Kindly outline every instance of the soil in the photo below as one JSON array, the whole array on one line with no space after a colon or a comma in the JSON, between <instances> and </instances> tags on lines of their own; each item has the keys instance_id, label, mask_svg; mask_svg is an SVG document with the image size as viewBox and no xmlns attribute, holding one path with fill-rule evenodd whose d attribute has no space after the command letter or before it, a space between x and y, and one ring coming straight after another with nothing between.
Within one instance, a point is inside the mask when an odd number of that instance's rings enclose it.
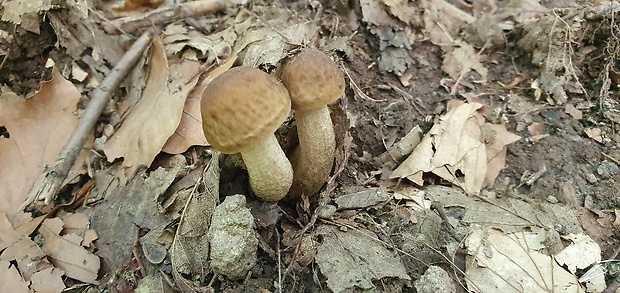
<instances>
[{"instance_id":1,"label":"soil","mask_svg":"<svg viewBox=\"0 0 620 293\"><path fill-rule=\"evenodd\" d=\"M606 117L598 101L601 67L594 62L583 61L581 76L591 78L583 83L588 95L569 93L569 101L573 103L590 103L594 106L583 110L583 118L577 119L566 113L564 107L548 104L545 99L536 99L530 86L540 70L528 62L528 53L520 52L513 40L519 40L518 32L508 33L506 46L488 51L485 66L490 70L486 83L477 83L473 77L463 81L467 88L459 93L476 93L478 101L492 109L501 109L500 117L509 131L523 138L508 146L506 165L497 179L494 187L485 191L506 197L523 198L537 202L547 202L556 199L562 205L578 208L586 207L593 212L609 212L620 209L620 178L611 164L620 160L618 125ZM465 95L450 96L450 88L442 86L448 76L442 70L442 50L428 41L416 41L410 52L414 62L403 75L411 75L406 87L395 73L381 71L376 64L380 43L360 19L357 34L350 39L351 47L361 54L346 54L337 51L352 80L368 97L359 97L349 85L344 99L335 106L352 126L349 130L353 141L345 168L337 179L337 188L331 198L352 190L382 186L391 188L411 183L387 179L397 162L380 160L382 153L418 124L427 132L436 116L445 113L446 101ZM437 213L430 210L417 213L417 223L404 222L397 203L393 201L360 210L339 212L338 219L349 219L375 233L383 240L406 252L402 259L412 280L419 278L429 264L438 264L450 273L454 264L464 271L464 253L459 251L451 265L440 252L445 253L445 245L451 237ZM40 81L46 79L44 66L48 56L54 54L65 64L71 64L71 58L57 46L54 30L44 20L39 34L17 30L14 37L20 40L3 49L10 53L0 72L0 83L25 96L37 89ZM219 292L273 292L280 268L289 264L294 250L289 247L283 251L281 261L259 248L258 267L246 281L231 281L217 276L211 285ZM284 292L326 292L325 280L315 265L296 266L284 285ZM282 221L303 227L310 219L317 200L311 200L310 207L290 201L281 202L281 207L287 214ZM605 234L584 227L585 231L602 247L602 259L614 258L615 248L620 247L620 230L609 228ZM384 292L415 292L412 282L394 283L378 281L374 284ZM122 292L119 280L111 277L123 268L107 266L102 272L103 280L117 280L114 286L102 281L99 289ZM278 227L263 228L261 233L272 248L279 244L278 233L286 233L286 228ZM336 36L350 36L353 31L346 24L354 14L340 14L342 26L332 34ZM547 137L535 138L523 124L542 123ZM596 141L585 132L591 128L601 128L606 135L601 142ZM208 147L195 147L186 153L187 159L196 154L203 158L208 156ZM306 7L301 2L273 1L273 5L284 7ZM171 266L156 266L147 263L149 273L155 273L157 267L170 276ZM519 76L524 77L524 82L510 88L500 85L509 83ZM544 169L541 176L530 184L524 184L531 176ZM446 185L438 178L431 178L428 184ZM135 235L117 234L131 242L135 241ZM612 98L618 100L617 86L609 91ZM458 217L458 209L447 209L448 214ZM352 7L335 6L348 12ZM0 29L10 31L5 23ZM100 238L102 244L110 241ZM132 249L128 246L125 255Z\"/></svg>"}]
</instances>

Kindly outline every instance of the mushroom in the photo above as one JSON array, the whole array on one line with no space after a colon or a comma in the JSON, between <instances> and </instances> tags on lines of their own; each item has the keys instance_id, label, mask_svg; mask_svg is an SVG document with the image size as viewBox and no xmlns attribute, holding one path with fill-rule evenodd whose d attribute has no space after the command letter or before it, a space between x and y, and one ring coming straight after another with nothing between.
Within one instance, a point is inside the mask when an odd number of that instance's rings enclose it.
<instances>
[{"instance_id":1,"label":"mushroom","mask_svg":"<svg viewBox=\"0 0 620 293\"><path fill-rule=\"evenodd\" d=\"M297 126L299 145L291 157L294 173L293 185L289 193L293 196L297 196L302 193L309 195L317 193L328 178L333 165L335 149L335 136L329 110L327 105L333 103L344 94L345 82L342 73L336 64L322 52L315 50L304 50L285 63L280 75L283 83L289 92Z\"/></svg>"},{"instance_id":2,"label":"mushroom","mask_svg":"<svg viewBox=\"0 0 620 293\"><path fill-rule=\"evenodd\" d=\"M288 116L291 108L291 102L287 90L277 79L258 69L247 67L236 67L223 73L211 81L202 95L201 108L203 129L206 139L214 149L226 154L240 153L246 166L249 176L250 187L256 196L265 201L275 202L283 198L288 192L293 180L293 173L291 165L280 146L274 133Z\"/></svg>"}]
</instances>

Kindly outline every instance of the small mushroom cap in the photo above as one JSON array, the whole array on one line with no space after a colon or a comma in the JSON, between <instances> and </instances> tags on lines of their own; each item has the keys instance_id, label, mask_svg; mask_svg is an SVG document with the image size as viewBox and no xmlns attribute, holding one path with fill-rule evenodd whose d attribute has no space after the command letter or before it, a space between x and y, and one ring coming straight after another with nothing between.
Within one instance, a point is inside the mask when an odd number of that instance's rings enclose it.
<instances>
[{"instance_id":1,"label":"small mushroom cap","mask_svg":"<svg viewBox=\"0 0 620 293\"><path fill-rule=\"evenodd\" d=\"M344 94L345 86L345 82L342 73L336 64L326 55L322 52L315 50L306 50L299 53L291 60L286 63L281 73L282 80L289 92L294 110L306 111L316 109L334 102Z\"/></svg>"},{"instance_id":2,"label":"small mushroom cap","mask_svg":"<svg viewBox=\"0 0 620 293\"><path fill-rule=\"evenodd\" d=\"M288 116L291 109L291 103L287 90L279 81L268 74L258 69L247 67L237 67L229 70L216 77L207 87L202 96L201 107L203 130L207 140L213 148L227 154L238 153L250 147L264 139L268 135L272 135Z\"/></svg>"}]
</instances>

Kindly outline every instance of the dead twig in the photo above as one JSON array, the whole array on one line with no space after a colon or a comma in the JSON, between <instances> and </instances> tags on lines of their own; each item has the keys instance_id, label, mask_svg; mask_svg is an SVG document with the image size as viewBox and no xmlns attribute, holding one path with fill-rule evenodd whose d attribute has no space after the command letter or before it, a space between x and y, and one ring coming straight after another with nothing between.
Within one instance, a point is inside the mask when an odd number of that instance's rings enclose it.
<instances>
[{"instance_id":1,"label":"dead twig","mask_svg":"<svg viewBox=\"0 0 620 293\"><path fill-rule=\"evenodd\" d=\"M144 14L119 18L102 24L104 29L108 34L118 34L124 32L132 32L142 28L163 23L167 23L186 18L202 16L207 14L225 10L228 6L228 2L224 0L203 0L190 2L174 4L157 9Z\"/></svg>"},{"instance_id":2,"label":"dead twig","mask_svg":"<svg viewBox=\"0 0 620 293\"><path fill-rule=\"evenodd\" d=\"M151 42L152 38L155 34L159 33L157 29L151 29L141 35L139 39L126 52L109 74L91 94L91 98L80 120L54 164L40 175L30 191L27 198L19 209L22 210L39 199L44 199L45 204L49 204L56 196L71 167L75 162L87 139L91 134L98 119L113 93L127 74L137 62Z\"/></svg>"},{"instance_id":3,"label":"dead twig","mask_svg":"<svg viewBox=\"0 0 620 293\"><path fill-rule=\"evenodd\" d=\"M132 253L136 262L137 267L140 272L142 278L146 277L147 275L145 267L142 262L140 258L140 256L138 250L141 246L140 239L140 227L136 225L135 224L136 236L136 240L133 246L132 247Z\"/></svg>"},{"instance_id":4,"label":"dead twig","mask_svg":"<svg viewBox=\"0 0 620 293\"><path fill-rule=\"evenodd\" d=\"M533 174L526 180L521 182L516 188L519 188L523 186L524 185L531 186L546 173L547 169L545 165L543 165L537 172Z\"/></svg>"},{"instance_id":5,"label":"dead twig","mask_svg":"<svg viewBox=\"0 0 620 293\"><path fill-rule=\"evenodd\" d=\"M390 82L387 82L388 86L390 87L401 95L405 101L410 101L410 103L419 115L422 117L426 116L425 111L422 111L420 106L416 103L416 99L410 94L404 90L401 89L396 85Z\"/></svg>"},{"instance_id":6,"label":"dead twig","mask_svg":"<svg viewBox=\"0 0 620 293\"><path fill-rule=\"evenodd\" d=\"M350 75L348 71L341 61L341 66L340 66L346 75L349 79L349 83L350 87L354 92L356 97L358 96L366 100L374 102L384 102L388 100L382 99L380 100L374 99L365 94L353 80Z\"/></svg>"},{"instance_id":7,"label":"dead twig","mask_svg":"<svg viewBox=\"0 0 620 293\"><path fill-rule=\"evenodd\" d=\"M459 236L454 229L450 223L450 222L441 203L436 201L433 201L431 205L431 209L435 210L439 215L443 221L446 228L451 236L458 241L461 242L463 241L462 237L459 237Z\"/></svg>"},{"instance_id":8,"label":"dead twig","mask_svg":"<svg viewBox=\"0 0 620 293\"><path fill-rule=\"evenodd\" d=\"M617 164L620 164L620 161L609 155L605 153L601 153L603 156Z\"/></svg>"}]
</instances>

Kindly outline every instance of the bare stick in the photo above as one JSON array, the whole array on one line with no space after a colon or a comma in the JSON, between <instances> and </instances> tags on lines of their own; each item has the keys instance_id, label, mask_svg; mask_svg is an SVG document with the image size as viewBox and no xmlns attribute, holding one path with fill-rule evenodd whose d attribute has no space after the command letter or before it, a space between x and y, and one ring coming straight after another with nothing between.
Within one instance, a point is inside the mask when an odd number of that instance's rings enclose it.
<instances>
[{"instance_id":1,"label":"bare stick","mask_svg":"<svg viewBox=\"0 0 620 293\"><path fill-rule=\"evenodd\" d=\"M138 29L158 24L170 22L185 18L200 16L224 10L228 5L228 1L222 0L203 0L171 5L159 8L144 14L119 18L102 24L104 29L108 34L118 34L122 32L132 32Z\"/></svg>"},{"instance_id":2,"label":"bare stick","mask_svg":"<svg viewBox=\"0 0 620 293\"><path fill-rule=\"evenodd\" d=\"M141 35L123 56L109 74L91 94L91 99L86 108L77 126L71 135L53 166L45 171L40 175L30 191L27 198L20 208L22 210L29 205L33 203L38 199L45 199L45 204L49 204L56 196L69 171L75 162L88 137L93 130L95 125L105 106L108 102L113 92L136 63L150 43L153 36L159 31L156 29L151 29Z\"/></svg>"}]
</instances>

